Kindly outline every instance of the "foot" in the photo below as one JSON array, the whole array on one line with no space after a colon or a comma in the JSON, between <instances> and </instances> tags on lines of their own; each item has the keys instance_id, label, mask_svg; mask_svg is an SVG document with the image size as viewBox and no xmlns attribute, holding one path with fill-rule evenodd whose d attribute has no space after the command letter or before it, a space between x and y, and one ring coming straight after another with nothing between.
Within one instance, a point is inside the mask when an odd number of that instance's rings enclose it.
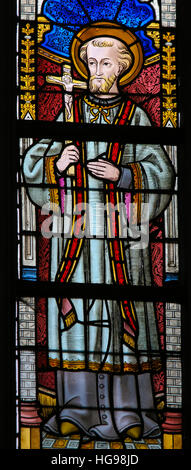
<instances>
[{"instance_id":1,"label":"foot","mask_svg":"<svg viewBox=\"0 0 191 470\"><path fill-rule=\"evenodd\" d=\"M76 433L79 433L79 428L75 425L70 422L62 422L60 428L61 434L65 436Z\"/></svg>"},{"instance_id":2,"label":"foot","mask_svg":"<svg viewBox=\"0 0 191 470\"><path fill-rule=\"evenodd\" d=\"M141 426L134 426L136 427L132 427L125 431L125 435L133 439L135 439L135 440L140 438L141 436Z\"/></svg>"}]
</instances>

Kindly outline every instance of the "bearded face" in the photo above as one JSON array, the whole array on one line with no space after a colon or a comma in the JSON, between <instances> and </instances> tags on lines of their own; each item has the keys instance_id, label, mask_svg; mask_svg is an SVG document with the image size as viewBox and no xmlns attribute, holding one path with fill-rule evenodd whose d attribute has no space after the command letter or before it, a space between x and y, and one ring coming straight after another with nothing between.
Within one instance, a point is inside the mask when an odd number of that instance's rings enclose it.
<instances>
[{"instance_id":1,"label":"bearded face","mask_svg":"<svg viewBox=\"0 0 191 470\"><path fill-rule=\"evenodd\" d=\"M101 94L103 95L111 93L118 94L117 79L120 74L122 67L119 62L119 56L116 42L114 39L111 44L111 45L106 42L103 47L98 46L90 42L87 47L87 61L89 72L90 77L89 82L89 88L92 93Z\"/></svg>"},{"instance_id":2,"label":"bearded face","mask_svg":"<svg viewBox=\"0 0 191 470\"><path fill-rule=\"evenodd\" d=\"M114 83L116 82L117 78L115 74L114 74L109 77L103 76L101 79L96 77L96 75L90 77L89 86L90 92L94 93L99 94L109 93Z\"/></svg>"}]
</instances>

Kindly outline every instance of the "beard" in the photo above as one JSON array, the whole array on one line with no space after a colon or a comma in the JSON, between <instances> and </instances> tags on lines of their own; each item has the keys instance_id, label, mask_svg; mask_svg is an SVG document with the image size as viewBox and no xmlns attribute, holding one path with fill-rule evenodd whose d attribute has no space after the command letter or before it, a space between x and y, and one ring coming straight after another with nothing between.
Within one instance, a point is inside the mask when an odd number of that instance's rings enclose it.
<instances>
[{"instance_id":1,"label":"beard","mask_svg":"<svg viewBox=\"0 0 191 470\"><path fill-rule=\"evenodd\" d=\"M95 76L90 77L89 86L89 88L90 92L99 94L104 93L108 93L110 90L116 79L117 78L115 74L114 74L109 77L110 78L104 77L102 77L103 82L97 83L94 82L97 80L97 77Z\"/></svg>"}]
</instances>

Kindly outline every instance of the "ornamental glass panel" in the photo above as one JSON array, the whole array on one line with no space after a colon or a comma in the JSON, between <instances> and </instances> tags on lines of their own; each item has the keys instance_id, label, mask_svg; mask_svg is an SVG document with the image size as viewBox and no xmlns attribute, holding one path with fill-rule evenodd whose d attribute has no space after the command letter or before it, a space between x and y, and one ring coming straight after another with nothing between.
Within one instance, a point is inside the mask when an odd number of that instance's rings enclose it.
<instances>
[{"instance_id":1,"label":"ornamental glass panel","mask_svg":"<svg viewBox=\"0 0 191 470\"><path fill-rule=\"evenodd\" d=\"M16 78L18 139L16 152L17 260L15 316L16 394L16 449L62 449L67 450L138 449L182 449L182 370L183 364L181 346L183 301L174 296L181 285L180 226L181 149L175 130L181 130L182 118L177 87L179 77L176 52L176 0L120 0L112 1L93 0L19 0L17 4Z\"/></svg>"}]
</instances>

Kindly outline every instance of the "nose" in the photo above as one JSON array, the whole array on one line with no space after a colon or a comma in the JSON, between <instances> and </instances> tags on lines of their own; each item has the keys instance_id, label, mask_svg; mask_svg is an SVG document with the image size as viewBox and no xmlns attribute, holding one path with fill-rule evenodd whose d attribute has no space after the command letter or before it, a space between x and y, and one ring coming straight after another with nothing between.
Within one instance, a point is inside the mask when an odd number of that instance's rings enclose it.
<instances>
[{"instance_id":1,"label":"nose","mask_svg":"<svg viewBox=\"0 0 191 470\"><path fill-rule=\"evenodd\" d=\"M99 76L101 76L103 73L102 68L102 64L101 63L97 63L96 75Z\"/></svg>"}]
</instances>

